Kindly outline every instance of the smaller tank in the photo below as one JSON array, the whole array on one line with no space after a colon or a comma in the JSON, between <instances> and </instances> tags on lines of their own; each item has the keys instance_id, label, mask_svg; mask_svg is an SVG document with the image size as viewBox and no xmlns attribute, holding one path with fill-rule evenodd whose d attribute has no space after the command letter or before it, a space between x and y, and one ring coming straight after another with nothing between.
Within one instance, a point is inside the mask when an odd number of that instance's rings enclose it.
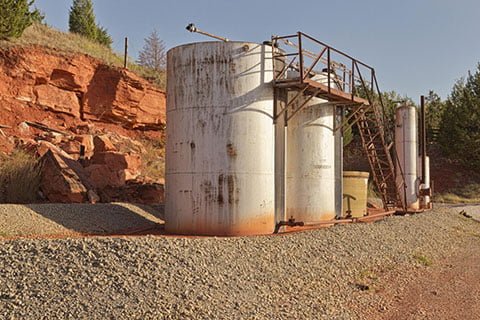
<instances>
[{"instance_id":1,"label":"smaller tank","mask_svg":"<svg viewBox=\"0 0 480 320\"><path fill-rule=\"evenodd\" d=\"M343 217L350 217L357 218L365 216L367 213L368 182L369 176L369 172L345 171L343 174Z\"/></svg>"},{"instance_id":2,"label":"smaller tank","mask_svg":"<svg viewBox=\"0 0 480 320\"><path fill-rule=\"evenodd\" d=\"M334 131L335 111L335 106L326 100L315 97L308 101L305 106L290 119L287 127L286 194L287 217L292 218L299 222L312 223L332 220L336 217L335 181L335 135ZM313 77L315 81L322 82L327 81L327 74L320 74ZM292 109L296 110L305 102L304 97L293 103ZM291 72L288 77L296 77L295 72Z\"/></svg>"},{"instance_id":3,"label":"smaller tank","mask_svg":"<svg viewBox=\"0 0 480 320\"><path fill-rule=\"evenodd\" d=\"M419 181L417 173L418 150L417 111L415 106L405 104L400 106L396 110L395 144L395 145L401 168L397 167L397 184L402 185L402 170L406 186L405 191L405 196L401 198L408 210L418 210L420 207L418 194L419 186Z\"/></svg>"}]
</instances>

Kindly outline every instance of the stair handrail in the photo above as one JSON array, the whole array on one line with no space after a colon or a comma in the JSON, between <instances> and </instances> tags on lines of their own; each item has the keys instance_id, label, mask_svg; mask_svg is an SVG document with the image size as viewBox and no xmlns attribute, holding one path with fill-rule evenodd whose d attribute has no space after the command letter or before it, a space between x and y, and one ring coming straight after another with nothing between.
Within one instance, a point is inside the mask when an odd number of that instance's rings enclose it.
<instances>
[{"instance_id":1,"label":"stair handrail","mask_svg":"<svg viewBox=\"0 0 480 320\"><path fill-rule=\"evenodd\" d=\"M282 70L274 72L274 82L281 80L287 70L291 68L299 72L298 82L302 85L309 75L313 73L315 67L321 62L326 65L327 69L326 75L327 79L328 87L334 82L339 83L339 89L345 93L349 93L353 102L356 93L355 82L361 78L362 73L358 67L358 74L353 70L355 65L360 65L368 70L370 81L365 80L373 89L373 68L367 64L341 51L300 31L295 34L280 36L272 35L271 41L273 50L273 54L274 70L276 70L275 64L280 57L286 58L291 57L290 61L285 62ZM307 39L322 47L318 54L307 50L303 45ZM346 64L336 61L331 58L333 52L351 61L351 70ZM296 49L295 53L284 53L285 51L277 49L281 41L288 46ZM340 69L343 79L336 75L333 75L331 70ZM309 58L314 61L309 65L305 66L305 58ZM347 79L348 81L348 91L346 91L347 87ZM296 59L299 63L294 63ZM297 42L296 44L292 40ZM324 57L325 53L327 57Z\"/></svg>"},{"instance_id":2,"label":"stair handrail","mask_svg":"<svg viewBox=\"0 0 480 320\"><path fill-rule=\"evenodd\" d=\"M359 81L369 103L376 114L378 111L375 100L376 95L381 108L381 114L379 118L377 113L376 118L381 119L381 134L383 138L383 143L393 141L391 133L392 128L386 116L385 107L380 89L378 83L374 68L342 51L332 47L327 44L299 31L295 34L284 36L278 36L272 35L273 62L274 72L274 82L280 81L287 70L291 68L295 69L300 73L297 80L301 86L310 74L314 73L314 70L320 61L326 63L327 69L326 73L329 93L332 81L332 69L339 68L343 73L343 80L333 79L344 85L339 88L344 92L350 94L352 102L358 93L356 82ZM399 196L401 193L400 188L405 185L405 177L396 149L390 150L385 146L387 152L390 152L390 159L393 153L393 162L397 165L401 178L401 182L398 186L396 181L394 182ZM318 54L316 54L306 49L303 44L305 38L323 47ZM292 57L289 63L285 63L281 71L277 75L275 64L276 60L281 57ZM351 61L350 69L344 64L331 59L332 52L333 52ZM279 41L283 42L287 45L296 49L294 53L283 53L284 51L277 49ZM314 61L305 69L305 56ZM369 81L366 78L360 66L368 71ZM348 93L346 90L346 85L347 75L349 79ZM297 44L290 40L296 38ZM405 200L401 204L404 209ZM327 55L326 59L322 56L326 53ZM297 58L299 63L294 63Z\"/></svg>"}]
</instances>

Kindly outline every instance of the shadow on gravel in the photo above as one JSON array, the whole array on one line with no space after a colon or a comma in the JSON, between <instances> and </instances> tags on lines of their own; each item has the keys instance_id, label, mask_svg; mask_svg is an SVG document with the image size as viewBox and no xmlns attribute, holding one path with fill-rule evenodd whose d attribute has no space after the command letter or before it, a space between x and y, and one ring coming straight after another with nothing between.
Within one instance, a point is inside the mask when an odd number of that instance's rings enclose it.
<instances>
[{"instance_id":1,"label":"shadow on gravel","mask_svg":"<svg viewBox=\"0 0 480 320\"><path fill-rule=\"evenodd\" d=\"M164 223L163 218L163 206L151 206L135 204L119 203L109 203L107 204L35 204L25 205L26 207L58 225L76 233L91 235L122 235L145 234L155 234L162 233Z\"/></svg>"}]
</instances>

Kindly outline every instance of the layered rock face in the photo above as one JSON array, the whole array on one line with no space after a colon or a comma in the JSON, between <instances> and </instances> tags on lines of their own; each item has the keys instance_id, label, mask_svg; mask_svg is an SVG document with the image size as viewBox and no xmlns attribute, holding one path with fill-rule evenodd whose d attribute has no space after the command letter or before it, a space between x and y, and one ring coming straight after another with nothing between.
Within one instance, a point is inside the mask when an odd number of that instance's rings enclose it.
<instances>
[{"instance_id":1,"label":"layered rock face","mask_svg":"<svg viewBox=\"0 0 480 320\"><path fill-rule=\"evenodd\" d=\"M80 119L118 124L128 128L162 128L165 124L165 93L132 72L102 64L97 60L84 55L63 56L37 48L28 48L14 49L0 52L0 95L3 100L11 100L31 104L54 112L66 114Z\"/></svg>"},{"instance_id":2,"label":"layered rock face","mask_svg":"<svg viewBox=\"0 0 480 320\"><path fill-rule=\"evenodd\" d=\"M145 150L142 143L150 141L164 141L166 93L130 71L108 66L95 59L85 55L61 55L44 48L31 47L0 50L0 153L10 154L15 148L25 150L42 158L41 200L52 202L96 202L125 201L145 203L157 203L163 201L163 180L157 176L152 177L144 174L145 169L142 160Z\"/></svg>"},{"instance_id":3,"label":"layered rock face","mask_svg":"<svg viewBox=\"0 0 480 320\"><path fill-rule=\"evenodd\" d=\"M144 80L129 71L123 70L117 70L113 71L105 65L98 68L91 81L85 96L83 107L83 117L86 119L117 123L134 128L143 127L157 127L165 124L165 119L164 108L159 107L166 105L165 93L153 87Z\"/></svg>"}]
</instances>

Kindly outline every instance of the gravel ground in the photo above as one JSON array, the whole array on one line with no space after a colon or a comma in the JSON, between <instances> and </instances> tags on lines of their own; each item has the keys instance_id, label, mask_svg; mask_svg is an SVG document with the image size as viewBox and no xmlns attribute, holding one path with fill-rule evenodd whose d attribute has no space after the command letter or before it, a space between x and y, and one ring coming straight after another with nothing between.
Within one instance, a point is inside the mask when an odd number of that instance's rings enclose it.
<instances>
[{"instance_id":1,"label":"gravel ground","mask_svg":"<svg viewBox=\"0 0 480 320\"><path fill-rule=\"evenodd\" d=\"M0 204L0 237L25 237L87 234L92 235L119 234L126 234L130 231L143 230L157 227L163 223L160 209L148 206L120 203L111 203L107 204L34 204L26 205Z\"/></svg>"},{"instance_id":2,"label":"gravel ground","mask_svg":"<svg viewBox=\"0 0 480 320\"><path fill-rule=\"evenodd\" d=\"M468 215L469 215L475 220L479 222L480 222L480 205L467 205L465 206L461 205L457 205L453 207L462 210Z\"/></svg>"},{"instance_id":3,"label":"gravel ground","mask_svg":"<svg viewBox=\"0 0 480 320\"><path fill-rule=\"evenodd\" d=\"M0 242L0 319L280 319L362 319L361 310L352 307L379 303L372 295L362 295L362 290L368 289L368 278L374 273L386 270L403 270L420 265L422 256L434 261L448 255L468 243L479 230L478 223L458 214L461 208L440 207L431 212L412 216L392 217L374 224L352 224L317 230L276 236L225 238L182 238L153 236L48 240L11 240Z\"/></svg>"}]
</instances>

